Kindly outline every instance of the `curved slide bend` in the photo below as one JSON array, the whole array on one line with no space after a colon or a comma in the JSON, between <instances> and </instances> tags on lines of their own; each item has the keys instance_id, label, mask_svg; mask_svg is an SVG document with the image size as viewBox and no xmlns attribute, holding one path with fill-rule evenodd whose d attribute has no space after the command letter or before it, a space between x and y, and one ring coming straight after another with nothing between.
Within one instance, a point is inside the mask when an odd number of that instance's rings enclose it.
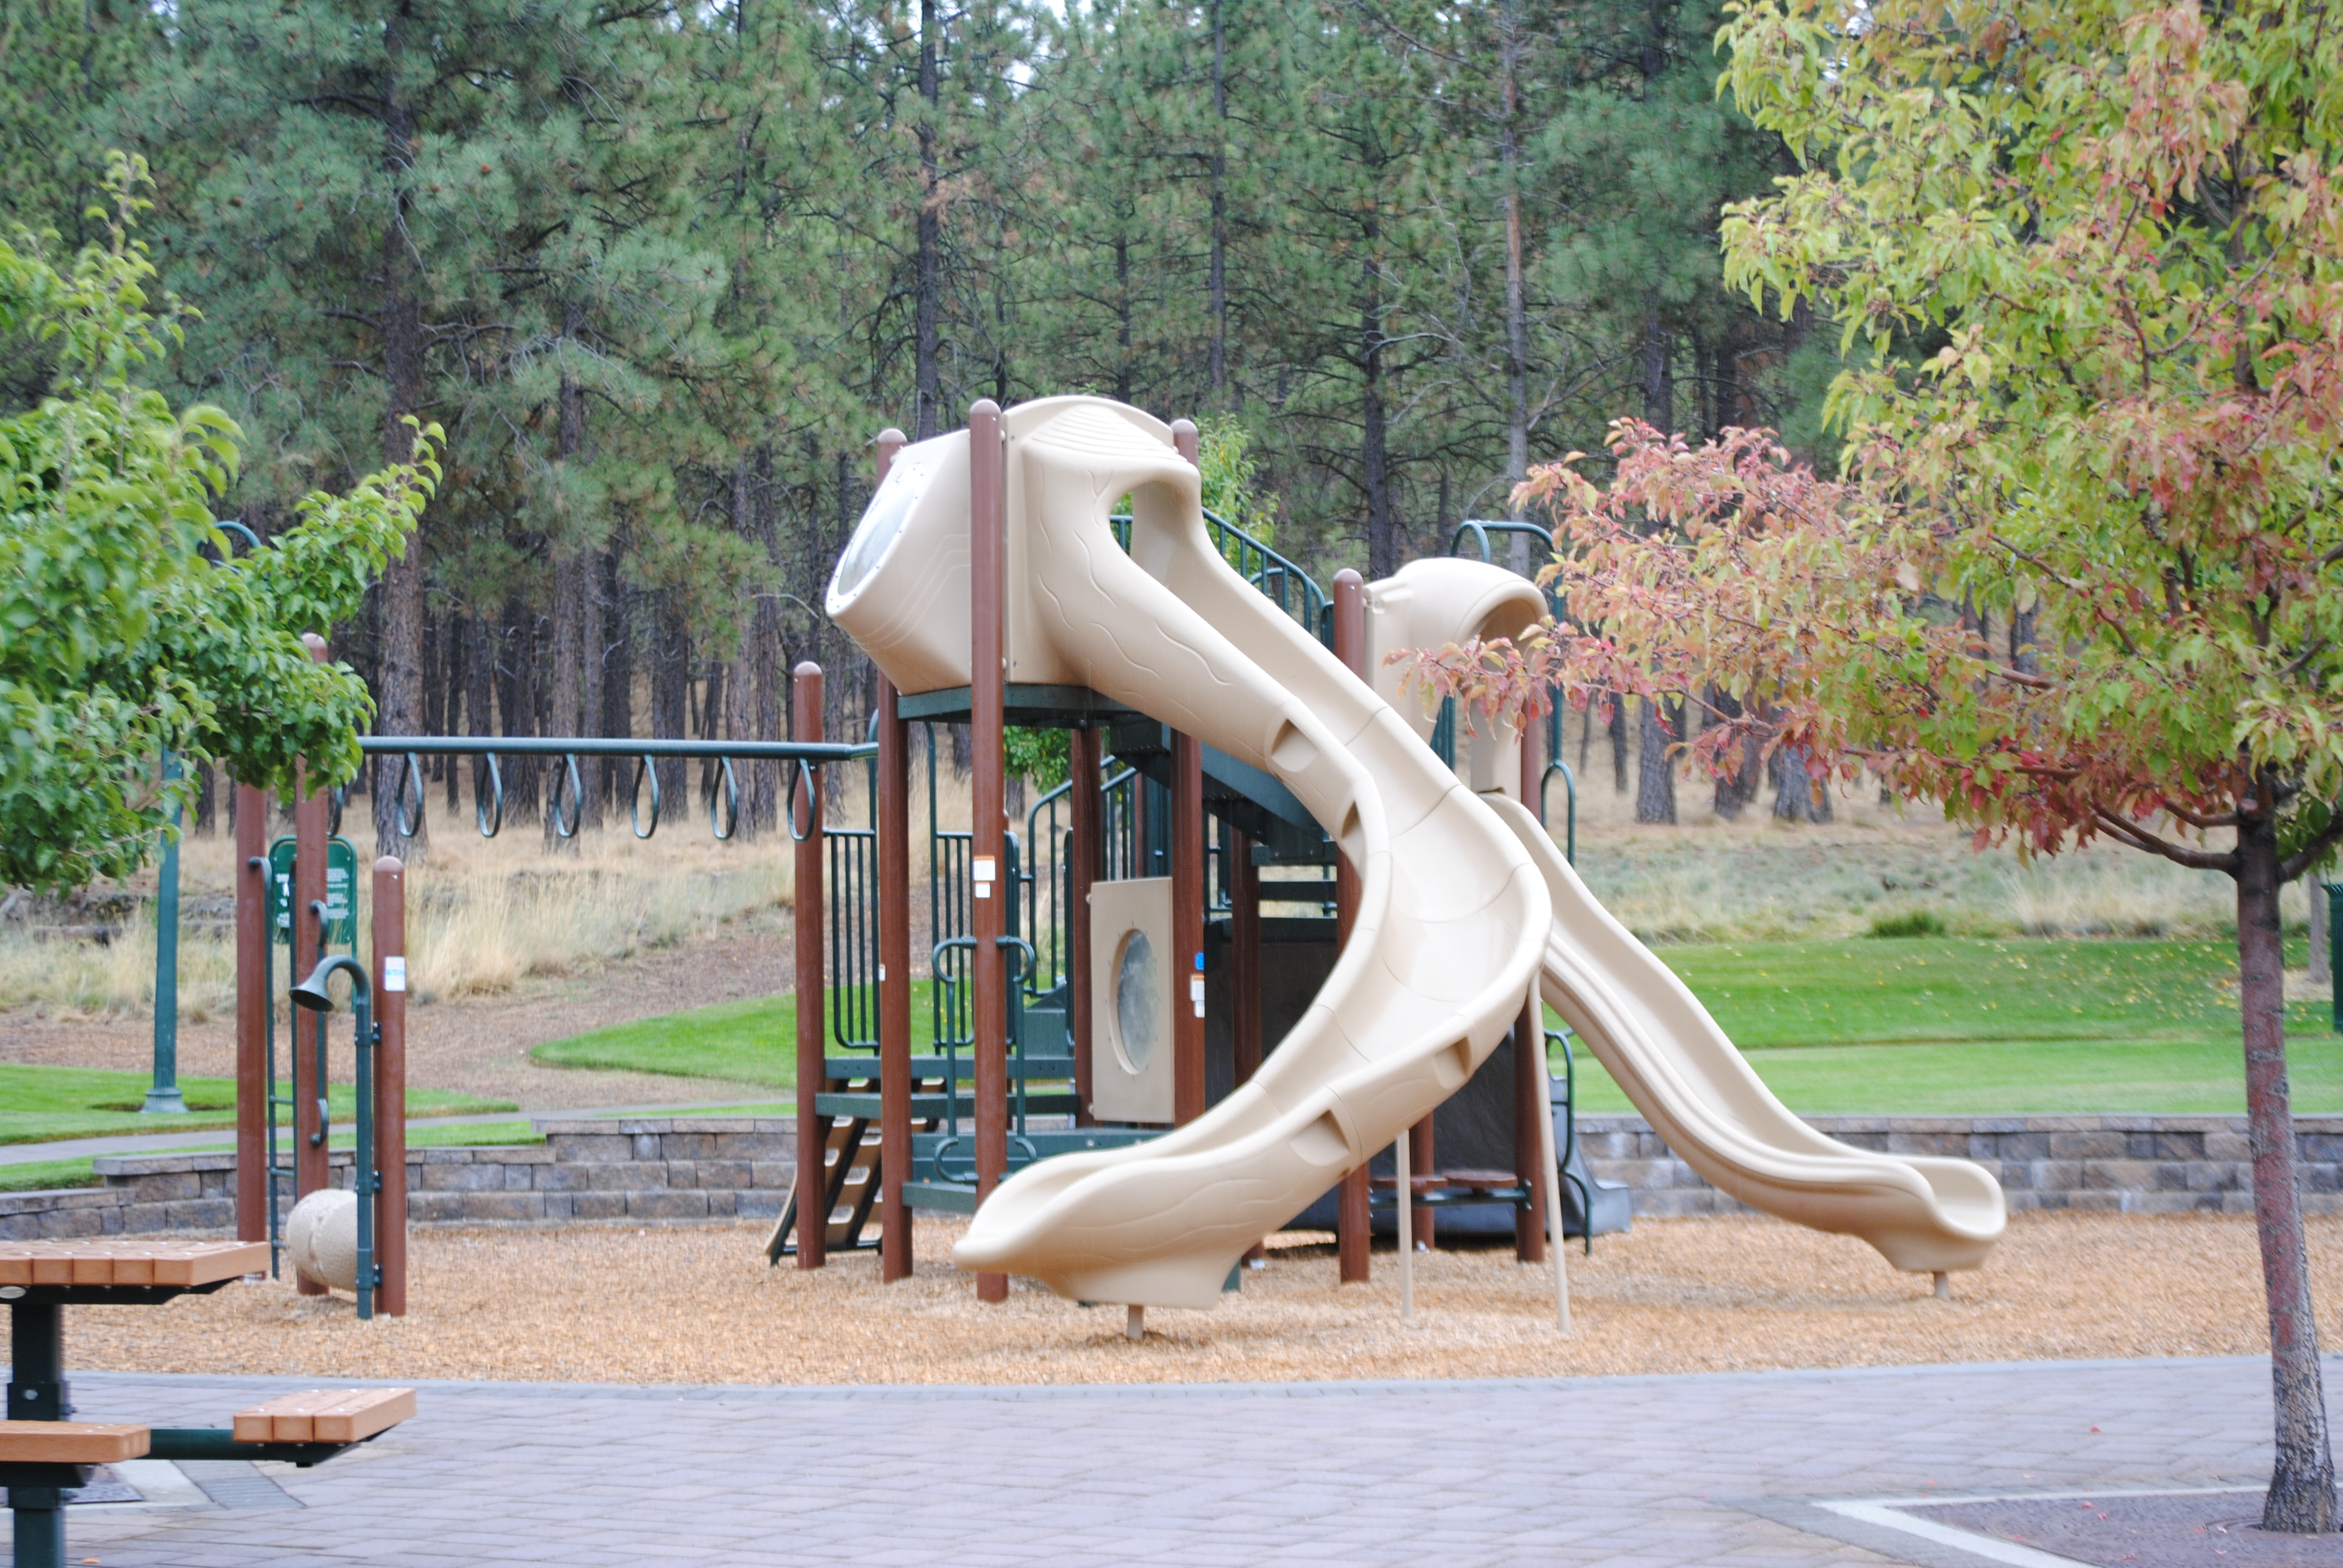
<instances>
[{"instance_id":1,"label":"curved slide bend","mask_svg":"<svg viewBox=\"0 0 2343 1568\"><path fill-rule=\"evenodd\" d=\"M1199 474L1172 450L1168 426L1107 399L1066 397L1021 406L1006 413L1010 679L1084 684L1276 775L1339 842L1362 879L1354 932L1312 1007L1253 1077L1200 1119L1141 1146L1056 1157L1019 1171L986 1199L953 1256L962 1269L1023 1273L1070 1297L1100 1302L1211 1308L1241 1255L1457 1090L1508 1031L1537 971L1550 920L1546 885L1520 843L1435 758L1383 700L1236 574L1212 546L1202 515ZM841 560L828 599L832 615L907 693L965 682L968 669L968 435L960 431L901 451ZM1108 516L1129 495L1134 520L1129 552L1115 542Z\"/></svg>"},{"instance_id":2,"label":"curved slide bend","mask_svg":"<svg viewBox=\"0 0 2343 1568\"><path fill-rule=\"evenodd\" d=\"M1956 1158L1882 1154L1839 1142L1814 1130L1776 1100L1688 988L1596 901L1530 811L1510 799L1483 797L1529 851L1545 883L1554 913L1541 972L1541 990L1675 1153L1709 1182L1754 1208L1812 1228L1859 1236L1898 1269L1931 1272L1979 1267L2006 1228L2005 1196L1996 1178L1973 1161Z\"/></svg>"}]
</instances>

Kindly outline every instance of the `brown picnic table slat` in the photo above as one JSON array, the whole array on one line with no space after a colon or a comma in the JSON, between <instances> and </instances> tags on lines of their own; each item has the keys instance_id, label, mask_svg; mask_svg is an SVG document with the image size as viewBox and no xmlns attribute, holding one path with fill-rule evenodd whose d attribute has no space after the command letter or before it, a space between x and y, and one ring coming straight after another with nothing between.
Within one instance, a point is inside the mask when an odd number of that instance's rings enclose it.
<instances>
[{"instance_id":1,"label":"brown picnic table slat","mask_svg":"<svg viewBox=\"0 0 2343 1568\"><path fill-rule=\"evenodd\" d=\"M234 1442L312 1442L353 1443L375 1435L414 1416L416 1410L416 1391L410 1388L318 1390L284 1395L235 1414L233 1421Z\"/></svg>"},{"instance_id":2,"label":"brown picnic table slat","mask_svg":"<svg viewBox=\"0 0 2343 1568\"><path fill-rule=\"evenodd\" d=\"M265 1242L211 1241L179 1242L134 1241L0 1242L0 1286L149 1286L194 1288L267 1270L269 1250Z\"/></svg>"},{"instance_id":3,"label":"brown picnic table slat","mask_svg":"<svg viewBox=\"0 0 2343 1568\"><path fill-rule=\"evenodd\" d=\"M150 1428L145 1425L34 1420L0 1420L0 1463L101 1464L138 1458L149 1452Z\"/></svg>"}]
</instances>

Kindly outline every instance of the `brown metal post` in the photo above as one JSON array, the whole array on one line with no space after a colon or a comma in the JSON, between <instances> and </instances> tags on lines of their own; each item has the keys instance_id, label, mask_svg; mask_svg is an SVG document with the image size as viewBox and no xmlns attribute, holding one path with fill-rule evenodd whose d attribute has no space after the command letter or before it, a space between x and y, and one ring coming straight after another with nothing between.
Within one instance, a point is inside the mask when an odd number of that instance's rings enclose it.
<instances>
[{"instance_id":1,"label":"brown metal post","mask_svg":"<svg viewBox=\"0 0 2343 1568\"><path fill-rule=\"evenodd\" d=\"M877 831L881 1128L881 1282L909 1278L914 1268L912 1221L902 1194L912 1160L910 903L910 749L908 724L900 718L897 690L882 674L877 680L878 739ZM875 483L883 483L905 438L891 427L878 436Z\"/></svg>"},{"instance_id":2,"label":"brown metal post","mask_svg":"<svg viewBox=\"0 0 2343 1568\"><path fill-rule=\"evenodd\" d=\"M310 973L321 956L328 834L328 801L324 790L311 789L305 768L297 776L295 811L296 865L291 892L292 962L289 983L297 983ZM295 1201L330 1184L329 1159L319 1107L327 1091L317 1070L327 1044L329 1014L292 1009L289 1024L293 1107ZM314 661L324 662L328 652L324 639L310 633L303 638ZM298 1292L306 1295L327 1294L327 1286L299 1276Z\"/></svg>"},{"instance_id":3,"label":"brown metal post","mask_svg":"<svg viewBox=\"0 0 2343 1568\"><path fill-rule=\"evenodd\" d=\"M1433 1176L1437 1171L1433 1116L1429 1114L1409 1130L1411 1169L1415 1177ZM1434 1226L1435 1211L1417 1204L1412 1216L1411 1240L1427 1250L1437 1246Z\"/></svg>"},{"instance_id":4,"label":"brown metal post","mask_svg":"<svg viewBox=\"0 0 2343 1568\"><path fill-rule=\"evenodd\" d=\"M1528 1263L1543 1262L1546 1256L1547 1183L1557 1177L1544 1166L1544 1134L1537 1119L1551 1115L1548 1076L1545 1064L1542 1012L1538 996L1534 990L1514 1026L1515 1175L1531 1191L1530 1208L1516 1212L1515 1241L1517 1261Z\"/></svg>"},{"instance_id":5,"label":"brown metal post","mask_svg":"<svg viewBox=\"0 0 2343 1568\"><path fill-rule=\"evenodd\" d=\"M1201 742L1186 733L1172 732L1172 869L1174 943L1180 974L1175 981L1173 1092L1175 1123L1184 1124L1202 1116L1206 1109L1204 944L1205 844Z\"/></svg>"},{"instance_id":6,"label":"brown metal post","mask_svg":"<svg viewBox=\"0 0 2343 1568\"><path fill-rule=\"evenodd\" d=\"M970 409L971 639L970 722L972 787L970 934L976 942L970 967L974 1040L977 1187L980 1206L1006 1174L1008 1105L1007 1055L1008 970L1000 940L1005 935L1005 846L1004 632L1006 557L1005 456L1000 408L991 399L979 399ZM995 1303L1007 1300L1007 1275L989 1272L979 1274L979 1299Z\"/></svg>"},{"instance_id":7,"label":"brown metal post","mask_svg":"<svg viewBox=\"0 0 2343 1568\"><path fill-rule=\"evenodd\" d=\"M1234 1082L1243 1084L1258 1070L1263 1055L1261 1006L1261 877L1252 860L1253 840L1242 832L1231 829L1229 882L1231 913L1230 990L1233 1011L1231 1019Z\"/></svg>"},{"instance_id":8,"label":"brown metal post","mask_svg":"<svg viewBox=\"0 0 2343 1568\"><path fill-rule=\"evenodd\" d=\"M796 1090L798 1148L795 1208L798 1268L807 1270L824 1266L830 1203L827 1163L829 1119L817 1109L817 1097L827 1088L823 956L823 853L821 784L819 770L809 767L793 772L789 803L792 835L796 838L793 894L794 983L796 1000ZM823 675L817 663L800 662L792 673L792 739L819 742L823 737Z\"/></svg>"},{"instance_id":9,"label":"brown metal post","mask_svg":"<svg viewBox=\"0 0 2343 1568\"><path fill-rule=\"evenodd\" d=\"M1341 1183L1337 1228L1340 1278L1343 1282L1366 1282L1370 1277L1371 1227L1368 1168L1363 1162ZM1353 672L1365 678L1364 581L1356 570L1344 568L1333 579L1334 655ZM1359 875L1347 858L1337 850L1337 953L1350 941L1361 894Z\"/></svg>"},{"instance_id":10,"label":"brown metal post","mask_svg":"<svg viewBox=\"0 0 2343 1568\"><path fill-rule=\"evenodd\" d=\"M294 1009L289 1015L294 1149L295 1201L330 1184L328 1151L319 1136L323 1125L318 1105L328 1091L319 1080L318 1066L326 1052L329 1014ZM291 981L297 983L311 972L321 956L323 927L319 909L324 900L329 802L323 791L309 789L304 769L295 808L296 862L291 891ZM298 1286L302 1294L326 1294L326 1286L301 1277Z\"/></svg>"},{"instance_id":11,"label":"brown metal post","mask_svg":"<svg viewBox=\"0 0 2343 1568\"><path fill-rule=\"evenodd\" d=\"M1182 1125L1204 1113L1206 1094L1203 950L1205 834L1202 789L1202 745L1193 737L1174 731L1172 741L1172 843L1175 940L1179 966L1174 1009L1174 1120ZM1200 459L1199 428L1183 417L1171 425L1176 452L1193 467Z\"/></svg>"},{"instance_id":12,"label":"brown metal post","mask_svg":"<svg viewBox=\"0 0 2343 1568\"><path fill-rule=\"evenodd\" d=\"M373 1011L378 1036L374 1059L374 1137L378 1184L375 1224L375 1257L380 1271L374 1309L384 1315L404 1316L407 1306L407 1192L406 1147L405 1010L407 989L403 864L397 857L384 856L374 862L371 900Z\"/></svg>"},{"instance_id":13,"label":"brown metal post","mask_svg":"<svg viewBox=\"0 0 2343 1568\"><path fill-rule=\"evenodd\" d=\"M268 985L270 932L268 929L267 795L253 786L236 785L236 1231L240 1241L266 1241L266 1133L273 1085L268 1065L267 1033L272 1000Z\"/></svg>"},{"instance_id":14,"label":"brown metal post","mask_svg":"<svg viewBox=\"0 0 2343 1568\"><path fill-rule=\"evenodd\" d=\"M1082 728L1070 734L1069 794L1071 834L1067 920L1069 935L1070 1020L1078 1125L1091 1125L1092 1017L1090 897L1102 866L1102 802L1101 797L1101 737L1096 729Z\"/></svg>"},{"instance_id":15,"label":"brown metal post","mask_svg":"<svg viewBox=\"0 0 2343 1568\"><path fill-rule=\"evenodd\" d=\"M1242 831L1228 827L1227 851L1230 862L1226 872L1231 910L1229 961L1233 1081L1240 1086L1251 1080L1262 1062L1260 873L1252 859L1253 841ZM1258 1242L1245 1256L1249 1263L1265 1257L1265 1247Z\"/></svg>"}]
</instances>

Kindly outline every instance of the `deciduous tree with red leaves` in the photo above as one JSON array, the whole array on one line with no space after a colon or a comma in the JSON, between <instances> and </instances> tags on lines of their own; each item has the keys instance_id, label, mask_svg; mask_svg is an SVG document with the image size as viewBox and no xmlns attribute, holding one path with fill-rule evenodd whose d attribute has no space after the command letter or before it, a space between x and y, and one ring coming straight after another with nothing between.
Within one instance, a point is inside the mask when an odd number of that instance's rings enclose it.
<instances>
[{"instance_id":1,"label":"deciduous tree with red leaves","mask_svg":"<svg viewBox=\"0 0 2343 1568\"><path fill-rule=\"evenodd\" d=\"M1992 840L2049 855L2101 837L2235 880L2255 1203L2273 1352L2278 1450L2264 1528L2330 1531L2338 1522L2298 1192L2285 1056L2279 888L2331 859L2343 829L2343 14L2291 0L2158 7L2099 0L1746 0L1719 37L1741 106L1799 153L1803 171L1726 217L1728 275L1773 308L1806 307L1841 325L1848 363L1829 406L1845 443L1836 480L1803 469L1764 432L1735 431L1699 448L1631 421L1614 429L1615 471L1598 486L1572 460L1540 470L1524 489L1551 508L1571 628L1418 655L1425 682L1491 710L1537 707L1548 688L1699 696L1713 682L1746 710L1707 728L1695 749L1722 769L1752 729L1823 770L1867 770ZM1947 602L1982 607L2034 634L2022 647L1992 647Z\"/></svg>"}]
</instances>

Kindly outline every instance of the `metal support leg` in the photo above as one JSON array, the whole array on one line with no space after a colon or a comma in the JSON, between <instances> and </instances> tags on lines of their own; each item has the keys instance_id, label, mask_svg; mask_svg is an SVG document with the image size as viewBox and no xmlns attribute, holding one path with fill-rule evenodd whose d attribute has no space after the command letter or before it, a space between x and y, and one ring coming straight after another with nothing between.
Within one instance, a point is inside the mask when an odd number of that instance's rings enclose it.
<instances>
[{"instance_id":1,"label":"metal support leg","mask_svg":"<svg viewBox=\"0 0 2343 1568\"><path fill-rule=\"evenodd\" d=\"M6 1414L13 1420L67 1420L72 1415L67 1386L63 1374L61 1306L17 1301L10 1302L13 1361ZM8 1494L14 1523L14 1561L18 1568L62 1568L65 1559L64 1496L57 1486L10 1487Z\"/></svg>"}]
</instances>

